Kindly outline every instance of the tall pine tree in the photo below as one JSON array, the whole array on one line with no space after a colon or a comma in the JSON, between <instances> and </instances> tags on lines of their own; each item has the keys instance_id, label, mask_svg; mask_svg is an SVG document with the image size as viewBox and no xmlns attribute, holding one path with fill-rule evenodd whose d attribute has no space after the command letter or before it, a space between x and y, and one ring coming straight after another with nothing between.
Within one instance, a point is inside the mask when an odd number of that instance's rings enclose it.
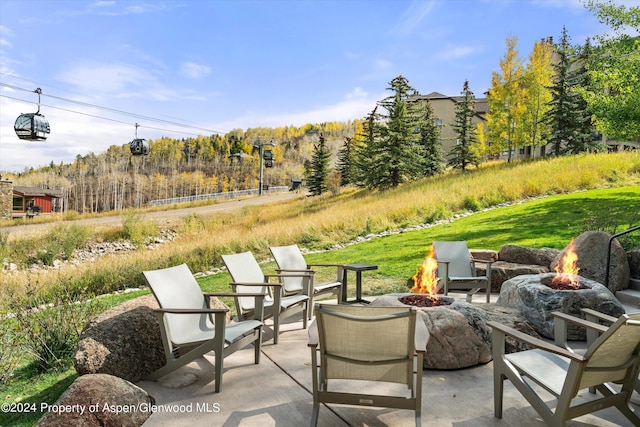
<instances>
[{"instance_id":1,"label":"tall pine tree","mask_svg":"<svg viewBox=\"0 0 640 427\"><path fill-rule=\"evenodd\" d=\"M360 184L370 188L382 190L395 187L408 180L421 176L422 170L422 150L419 144L421 127L424 119L420 105L415 99L417 93L415 89L410 86L408 80L402 76L398 76L390 82L390 86L387 90L393 91L393 95L389 96L378 103L386 112L379 115L384 125L375 117L367 121L368 125L365 135L366 144L359 151L359 170Z\"/></svg>"},{"instance_id":2,"label":"tall pine tree","mask_svg":"<svg viewBox=\"0 0 640 427\"><path fill-rule=\"evenodd\" d=\"M420 139L419 143L422 147L423 153L423 157L422 172L424 176L431 176L443 173L445 169L445 161L444 154L440 141L440 130L436 122L436 118L430 103L427 99L424 108L424 120L420 130Z\"/></svg>"},{"instance_id":3,"label":"tall pine tree","mask_svg":"<svg viewBox=\"0 0 640 427\"><path fill-rule=\"evenodd\" d=\"M552 94L551 107L544 118L549 125L551 133L549 141L552 145L553 154L559 156L568 153L580 152L586 140L591 138L591 132L587 130L585 121L588 116L585 103L577 89L577 85L581 83L581 73L579 68L572 68L574 56L567 31L564 26L560 43L556 45L557 62L554 67L555 73L553 84L550 88Z\"/></svg>"},{"instance_id":4,"label":"tall pine tree","mask_svg":"<svg viewBox=\"0 0 640 427\"><path fill-rule=\"evenodd\" d=\"M457 138L456 144L451 150L448 165L457 169L466 170L469 165L479 166L480 161L475 149L474 144L476 140L472 119L475 113L473 92L469 88L468 81L465 81L463 87L463 98L456 106L456 117L454 127Z\"/></svg>"},{"instance_id":5,"label":"tall pine tree","mask_svg":"<svg viewBox=\"0 0 640 427\"><path fill-rule=\"evenodd\" d=\"M337 165L337 169L340 174L340 185L344 186L355 182L356 178L356 174L355 167L356 169L355 158L356 153L355 146L355 139L350 137L345 137L343 145L338 154Z\"/></svg>"},{"instance_id":6,"label":"tall pine tree","mask_svg":"<svg viewBox=\"0 0 640 427\"><path fill-rule=\"evenodd\" d=\"M327 191L327 178L329 174L329 166L331 154L326 145L324 134L320 132L319 141L314 147L311 162L306 165L306 172L307 186L312 196L320 195Z\"/></svg>"}]
</instances>

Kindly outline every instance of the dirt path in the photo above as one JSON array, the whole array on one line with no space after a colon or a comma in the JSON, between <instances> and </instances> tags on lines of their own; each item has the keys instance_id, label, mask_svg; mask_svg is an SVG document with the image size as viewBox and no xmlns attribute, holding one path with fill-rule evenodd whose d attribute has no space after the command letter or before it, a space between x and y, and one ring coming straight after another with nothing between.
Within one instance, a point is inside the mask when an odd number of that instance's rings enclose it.
<instances>
[{"instance_id":1,"label":"dirt path","mask_svg":"<svg viewBox=\"0 0 640 427\"><path fill-rule=\"evenodd\" d=\"M230 211L249 205L261 205L269 203L275 203L289 200L303 196L299 193L293 193L290 192L267 195L250 197L221 202L210 205L145 213L140 215L144 218L156 221L159 225L168 227L179 222L184 217L191 214L205 215L217 212ZM18 226L0 227L0 232L4 233L8 233L8 240L19 237L23 238L40 234L48 229L61 223L60 221L45 223L17 225ZM123 218L122 214L103 217L68 221L64 221L65 224L74 224L87 225L93 227L101 227L118 226L122 224Z\"/></svg>"}]
</instances>

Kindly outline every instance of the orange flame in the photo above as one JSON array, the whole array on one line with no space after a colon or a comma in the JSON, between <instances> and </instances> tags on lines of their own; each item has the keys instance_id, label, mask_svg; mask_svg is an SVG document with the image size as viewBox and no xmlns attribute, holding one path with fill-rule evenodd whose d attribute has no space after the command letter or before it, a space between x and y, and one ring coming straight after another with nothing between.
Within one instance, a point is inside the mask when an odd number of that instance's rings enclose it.
<instances>
[{"instance_id":1,"label":"orange flame","mask_svg":"<svg viewBox=\"0 0 640 427\"><path fill-rule=\"evenodd\" d=\"M555 268L556 276L552 280L553 283L569 283L573 288L578 289L580 286L577 275L578 275L579 269L577 266L578 256L575 250L575 245L572 239L563 257Z\"/></svg>"},{"instance_id":2,"label":"orange flame","mask_svg":"<svg viewBox=\"0 0 640 427\"><path fill-rule=\"evenodd\" d=\"M409 292L415 293L428 294L433 295L437 294L437 284L439 280L436 276L437 270L437 263L433 255L433 250L430 253L426 255L420 267L412 278L414 282L414 285Z\"/></svg>"}]
</instances>

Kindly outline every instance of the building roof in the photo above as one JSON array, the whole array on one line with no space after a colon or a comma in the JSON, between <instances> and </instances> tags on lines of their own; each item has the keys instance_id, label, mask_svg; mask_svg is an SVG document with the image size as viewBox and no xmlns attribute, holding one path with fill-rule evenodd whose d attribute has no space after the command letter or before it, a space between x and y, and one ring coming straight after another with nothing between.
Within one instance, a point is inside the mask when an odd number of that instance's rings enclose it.
<instances>
[{"instance_id":1,"label":"building roof","mask_svg":"<svg viewBox=\"0 0 640 427\"><path fill-rule=\"evenodd\" d=\"M57 198L62 198L64 193L60 190L52 189L46 189L34 187L18 186L13 186L13 192L22 194L23 196L38 197L36 196L43 197L47 196Z\"/></svg>"}]
</instances>

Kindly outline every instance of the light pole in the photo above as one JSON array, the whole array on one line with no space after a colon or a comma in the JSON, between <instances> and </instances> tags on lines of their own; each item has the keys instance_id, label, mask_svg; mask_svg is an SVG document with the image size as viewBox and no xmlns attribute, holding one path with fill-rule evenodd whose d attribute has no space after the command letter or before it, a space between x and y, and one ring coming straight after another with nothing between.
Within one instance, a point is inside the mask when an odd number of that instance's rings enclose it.
<instances>
[{"instance_id":1,"label":"light pole","mask_svg":"<svg viewBox=\"0 0 640 427\"><path fill-rule=\"evenodd\" d=\"M263 179L264 157L264 147L265 143L262 143L259 138L257 143L253 143L253 147L259 149L260 163L259 168L259 187L258 192L259 196L262 195L263 189ZM266 145L275 146L272 138Z\"/></svg>"}]
</instances>

